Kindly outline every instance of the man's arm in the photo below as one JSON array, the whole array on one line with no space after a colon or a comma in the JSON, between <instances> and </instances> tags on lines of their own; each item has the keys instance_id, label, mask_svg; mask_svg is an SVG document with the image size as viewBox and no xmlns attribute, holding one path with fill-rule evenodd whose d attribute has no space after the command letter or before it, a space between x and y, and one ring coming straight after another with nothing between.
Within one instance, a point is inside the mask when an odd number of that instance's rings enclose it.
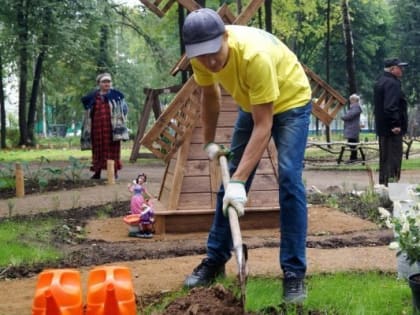
<instances>
[{"instance_id":1,"label":"man's arm","mask_svg":"<svg viewBox=\"0 0 420 315\"><path fill-rule=\"evenodd\" d=\"M204 145L210 142L214 142L215 138L216 128L219 112L220 111L221 97L220 87L216 84L208 86L202 87L201 102L202 109L201 112L202 117L203 127Z\"/></svg>"},{"instance_id":2,"label":"man's arm","mask_svg":"<svg viewBox=\"0 0 420 315\"><path fill-rule=\"evenodd\" d=\"M267 146L271 136L271 131L273 119L273 102L252 106L252 114L254 125L252 133L236 172L232 175L232 180L236 180L246 182L251 173L260 160Z\"/></svg>"}]
</instances>

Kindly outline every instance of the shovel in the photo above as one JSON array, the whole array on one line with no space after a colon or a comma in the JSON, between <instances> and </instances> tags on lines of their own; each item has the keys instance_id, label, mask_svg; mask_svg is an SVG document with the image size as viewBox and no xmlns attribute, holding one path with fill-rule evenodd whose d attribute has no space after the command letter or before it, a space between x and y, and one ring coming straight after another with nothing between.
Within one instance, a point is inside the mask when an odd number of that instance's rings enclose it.
<instances>
[{"instance_id":1,"label":"shovel","mask_svg":"<svg viewBox=\"0 0 420 315\"><path fill-rule=\"evenodd\" d=\"M247 270L246 263L248 257L247 248L245 244L243 244L241 235L239 222L237 213L234 207L229 207L228 210L229 221L231 232L233 244L233 249L235 253L239 273L239 277L241 292L241 301L243 309L245 309L246 287ZM226 156L222 155L219 157L219 161L223 184L225 188L226 188L230 180L230 175L228 169L228 165Z\"/></svg>"}]
</instances>

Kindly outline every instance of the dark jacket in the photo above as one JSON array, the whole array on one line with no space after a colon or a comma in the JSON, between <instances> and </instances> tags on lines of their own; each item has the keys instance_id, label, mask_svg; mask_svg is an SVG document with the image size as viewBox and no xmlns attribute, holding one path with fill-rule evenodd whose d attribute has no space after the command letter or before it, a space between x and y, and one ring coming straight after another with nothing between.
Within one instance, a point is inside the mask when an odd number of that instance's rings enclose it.
<instances>
[{"instance_id":1,"label":"dark jacket","mask_svg":"<svg viewBox=\"0 0 420 315\"><path fill-rule=\"evenodd\" d=\"M341 117L341 118L344 122L344 137L347 139L358 139L360 131L360 116L362 112L362 111L361 107L359 103L355 103L357 104L352 104L346 114Z\"/></svg>"},{"instance_id":2,"label":"dark jacket","mask_svg":"<svg viewBox=\"0 0 420 315\"><path fill-rule=\"evenodd\" d=\"M111 88L107 94L103 96L106 98L107 102L115 102L122 105L121 106L124 114L126 115L128 111L128 108L124 98L124 94L119 91ZM96 94L97 94L99 90L95 89L86 95L81 98L81 101L85 109L92 109L93 105L95 104L96 98Z\"/></svg>"},{"instance_id":3,"label":"dark jacket","mask_svg":"<svg viewBox=\"0 0 420 315\"><path fill-rule=\"evenodd\" d=\"M404 94L401 89L401 84L400 80L390 73L384 72L378 79L374 86L374 106L376 129L376 134L379 136L390 136L394 135L391 130L396 127L401 127L401 135L404 135L407 131L408 122L407 105Z\"/></svg>"}]
</instances>

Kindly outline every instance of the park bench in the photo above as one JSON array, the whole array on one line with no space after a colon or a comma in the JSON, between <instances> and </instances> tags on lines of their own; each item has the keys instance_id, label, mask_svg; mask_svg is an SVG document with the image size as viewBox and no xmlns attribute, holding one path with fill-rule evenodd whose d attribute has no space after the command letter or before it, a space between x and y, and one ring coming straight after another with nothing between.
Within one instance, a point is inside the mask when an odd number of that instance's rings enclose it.
<instances>
[{"instance_id":1,"label":"park bench","mask_svg":"<svg viewBox=\"0 0 420 315\"><path fill-rule=\"evenodd\" d=\"M336 160L338 165L343 161L343 157L345 152L351 152L355 150L359 152L361 157L360 161L364 165L367 159L365 154L366 149L379 151L379 145L378 141L368 141L348 144L350 143L342 141L332 142L320 142L308 141L307 147L312 147L314 146L326 152L333 154L333 155L338 154L338 156ZM409 157L411 148L414 141L420 141L414 138L404 138L403 141L404 148L403 149L403 155L407 160ZM341 146L339 150L337 150L337 146Z\"/></svg>"}]
</instances>

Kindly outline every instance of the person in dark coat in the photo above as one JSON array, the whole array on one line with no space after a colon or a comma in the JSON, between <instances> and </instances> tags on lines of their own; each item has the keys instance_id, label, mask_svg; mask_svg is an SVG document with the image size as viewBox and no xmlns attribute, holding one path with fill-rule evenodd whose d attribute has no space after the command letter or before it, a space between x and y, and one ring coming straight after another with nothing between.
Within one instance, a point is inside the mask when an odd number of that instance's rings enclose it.
<instances>
[{"instance_id":1,"label":"person in dark coat","mask_svg":"<svg viewBox=\"0 0 420 315\"><path fill-rule=\"evenodd\" d=\"M360 97L356 94L352 94L349 98L350 103L350 107L346 114L341 117L344 122L344 136L349 143L359 143L360 123L360 116L362 112L362 109L360 105ZM350 157L349 162L353 162L357 160L357 145L348 145L351 149Z\"/></svg>"},{"instance_id":2,"label":"person in dark coat","mask_svg":"<svg viewBox=\"0 0 420 315\"><path fill-rule=\"evenodd\" d=\"M107 160L114 160L114 170L115 178L118 178L118 170L122 169L121 154L121 140L128 140L128 134L126 134L127 129L123 125L126 121L126 117L128 109L124 96L120 91L112 88L112 81L110 73L102 73L97 76L96 80L98 88L82 97L81 101L85 109L89 111L89 115L91 118L91 134L92 162L91 171L94 172L92 179L100 179L101 175L101 170L107 168Z\"/></svg>"},{"instance_id":3,"label":"person in dark coat","mask_svg":"<svg viewBox=\"0 0 420 315\"><path fill-rule=\"evenodd\" d=\"M391 58L384 61L384 71L377 80L374 86L374 98L376 133L378 137L380 158L379 163L379 183L387 186L389 182L396 182L400 179L403 149L403 136L407 131L408 122L407 103L401 88L401 83L400 79L403 74L403 69L409 64L397 58Z\"/></svg>"}]
</instances>

